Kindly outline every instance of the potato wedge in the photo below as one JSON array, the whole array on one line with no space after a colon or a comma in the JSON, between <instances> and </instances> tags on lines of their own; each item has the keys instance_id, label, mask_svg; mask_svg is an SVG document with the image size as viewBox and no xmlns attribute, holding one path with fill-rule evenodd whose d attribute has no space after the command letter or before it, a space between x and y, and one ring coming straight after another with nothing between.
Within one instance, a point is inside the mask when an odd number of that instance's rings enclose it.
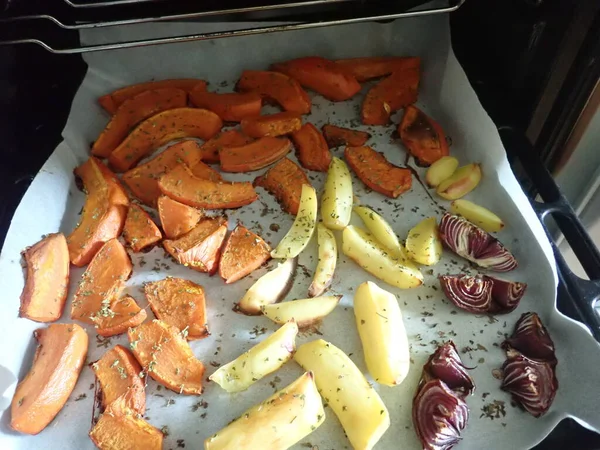
<instances>
[{"instance_id":1,"label":"potato wedge","mask_svg":"<svg viewBox=\"0 0 600 450\"><path fill-rule=\"evenodd\" d=\"M353 200L352 179L347 165L339 158L333 157L329 167L321 201L321 214L324 225L330 229L341 230L350 222Z\"/></svg>"},{"instance_id":2,"label":"potato wedge","mask_svg":"<svg viewBox=\"0 0 600 450\"><path fill-rule=\"evenodd\" d=\"M437 194L441 197L448 200L455 200L464 196L476 188L482 178L481 164L474 163L458 168L451 177L441 182L436 189Z\"/></svg>"},{"instance_id":3,"label":"potato wedge","mask_svg":"<svg viewBox=\"0 0 600 450\"><path fill-rule=\"evenodd\" d=\"M257 177L254 181L254 185L262 187L275 197L285 211L296 216L298 212L303 184L311 184L305 172L294 162L287 157L282 159L268 170L264 175Z\"/></svg>"},{"instance_id":4,"label":"potato wedge","mask_svg":"<svg viewBox=\"0 0 600 450\"><path fill-rule=\"evenodd\" d=\"M230 129L221 132L209 140L202 144L201 149L202 161L211 164L215 164L220 162L219 154L222 148L229 147L237 147L245 145L253 141L253 139L241 133L235 129Z\"/></svg>"},{"instance_id":5,"label":"potato wedge","mask_svg":"<svg viewBox=\"0 0 600 450\"><path fill-rule=\"evenodd\" d=\"M318 254L318 263L314 273L314 277L308 292L309 297L316 297L321 295L331 285L337 262L337 244L334 234L322 223L317 224Z\"/></svg>"},{"instance_id":6,"label":"potato wedge","mask_svg":"<svg viewBox=\"0 0 600 450\"><path fill-rule=\"evenodd\" d=\"M366 365L371 375L376 382L390 386L400 385L408 374L410 362L409 344L398 301L393 294L382 289L373 282L364 282L358 286L354 298L354 311L357 327L362 344Z\"/></svg>"},{"instance_id":7,"label":"potato wedge","mask_svg":"<svg viewBox=\"0 0 600 450\"><path fill-rule=\"evenodd\" d=\"M350 442L354 449L367 450L372 449L388 428L390 424L389 414L385 405L377 393L349 357L340 349L322 339L318 339L301 345L294 356L294 360L305 370L313 372L320 393L339 419Z\"/></svg>"},{"instance_id":8,"label":"potato wedge","mask_svg":"<svg viewBox=\"0 0 600 450\"><path fill-rule=\"evenodd\" d=\"M228 450L285 449L289 448L307 436L321 425L325 419L322 401L314 381L313 373L307 372L292 383L257 405L247 411L220 431L205 440L204 445L205 450Z\"/></svg>"},{"instance_id":9,"label":"potato wedge","mask_svg":"<svg viewBox=\"0 0 600 450\"><path fill-rule=\"evenodd\" d=\"M224 390L230 393L244 391L257 381L269 374L276 371L292 358L296 348L295 339L298 332L298 327L295 322L288 322L261 342L250 349L234 360L222 366L208 378L220 385Z\"/></svg>"},{"instance_id":10,"label":"potato wedge","mask_svg":"<svg viewBox=\"0 0 600 450\"><path fill-rule=\"evenodd\" d=\"M248 315L260 315L262 306L275 303L279 301L288 293L292 286L297 264L297 258L291 258L280 264L275 268L258 279L247 291L240 301L236 306L236 310Z\"/></svg>"},{"instance_id":11,"label":"potato wedge","mask_svg":"<svg viewBox=\"0 0 600 450\"><path fill-rule=\"evenodd\" d=\"M349 257L365 270L388 284L404 289L412 288L420 286L423 282L423 275L415 265L409 260L392 255L389 250L377 241L374 236L359 228L351 225L344 229L342 239L342 250L345 255Z\"/></svg>"},{"instance_id":12,"label":"potato wedge","mask_svg":"<svg viewBox=\"0 0 600 450\"><path fill-rule=\"evenodd\" d=\"M316 225L317 209L317 197L315 189L309 185L303 185L299 210L294 222L291 228L278 245L271 253L272 258L286 259L293 258L299 255L309 242L313 234Z\"/></svg>"},{"instance_id":13,"label":"potato wedge","mask_svg":"<svg viewBox=\"0 0 600 450\"><path fill-rule=\"evenodd\" d=\"M263 239L240 224L239 223L229 236L224 246L219 265L219 274L228 285L248 275L252 272L260 267L271 258L270 253L271 248Z\"/></svg>"},{"instance_id":14,"label":"potato wedge","mask_svg":"<svg viewBox=\"0 0 600 450\"><path fill-rule=\"evenodd\" d=\"M296 80L282 73L267 71L257 71L245 70L236 85L236 90L243 92L256 92L266 99L277 102L284 110L301 114L308 114L311 109L311 101L308 95Z\"/></svg>"},{"instance_id":15,"label":"potato wedge","mask_svg":"<svg viewBox=\"0 0 600 450\"><path fill-rule=\"evenodd\" d=\"M469 201L461 199L457 199L452 202L450 206L450 211L454 214L462 216L470 222L478 226L488 232L497 232L503 229L505 225L502 219L488 209Z\"/></svg>"},{"instance_id":16,"label":"potato wedge","mask_svg":"<svg viewBox=\"0 0 600 450\"><path fill-rule=\"evenodd\" d=\"M110 305L105 315L93 315L92 320L95 325L97 333L102 336L107 337L125 333L128 328L137 326L146 320L147 316L146 310L140 307L132 296L125 296L117 299L116 297L110 301Z\"/></svg>"},{"instance_id":17,"label":"potato wedge","mask_svg":"<svg viewBox=\"0 0 600 450\"><path fill-rule=\"evenodd\" d=\"M406 257L404 249L397 236L388 222L380 215L369 207L357 205L353 207L354 212L360 217L370 233L374 236L376 240L389 250L394 255L398 257Z\"/></svg>"},{"instance_id":18,"label":"potato wedge","mask_svg":"<svg viewBox=\"0 0 600 450\"><path fill-rule=\"evenodd\" d=\"M442 242L439 235L436 219L432 217L423 220L409 231L406 241L406 253L408 257L417 263L430 266L437 264L441 258L442 250Z\"/></svg>"},{"instance_id":19,"label":"potato wedge","mask_svg":"<svg viewBox=\"0 0 600 450\"><path fill-rule=\"evenodd\" d=\"M299 130L292 133L292 139L296 148L298 160L303 167L309 170L324 172L328 170L331 162L332 156L326 141L320 131L312 123L305 123Z\"/></svg>"},{"instance_id":20,"label":"potato wedge","mask_svg":"<svg viewBox=\"0 0 600 450\"><path fill-rule=\"evenodd\" d=\"M146 248L154 245L162 239L162 234L148 213L138 205L132 203L129 207L123 231L123 237L130 248L135 252L140 252Z\"/></svg>"},{"instance_id":21,"label":"potato wedge","mask_svg":"<svg viewBox=\"0 0 600 450\"><path fill-rule=\"evenodd\" d=\"M459 162L457 158L449 156L443 156L431 165L427 170L425 180L429 187L437 187L441 183L452 176L458 167L459 166Z\"/></svg>"},{"instance_id":22,"label":"potato wedge","mask_svg":"<svg viewBox=\"0 0 600 450\"><path fill-rule=\"evenodd\" d=\"M288 154L292 147L291 143L287 138L266 136L250 143L239 147L222 147L219 155L221 170L225 172L232 172L236 173L254 171L261 169L276 162Z\"/></svg>"},{"instance_id":23,"label":"potato wedge","mask_svg":"<svg viewBox=\"0 0 600 450\"><path fill-rule=\"evenodd\" d=\"M274 304L263 305L261 309L264 315L276 323L283 324L289 321L293 320L297 323L298 327L302 329L321 321L327 315L333 311L341 299L341 295L326 296L295 300Z\"/></svg>"},{"instance_id":24,"label":"potato wedge","mask_svg":"<svg viewBox=\"0 0 600 450\"><path fill-rule=\"evenodd\" d=\"M187 233L192 230L203 216L203 212L199 210L176 201L166 196L162 195L158 199L158 212L161 224L166 237L169 239L175 239Z\"/></svg>"}]
</instances>

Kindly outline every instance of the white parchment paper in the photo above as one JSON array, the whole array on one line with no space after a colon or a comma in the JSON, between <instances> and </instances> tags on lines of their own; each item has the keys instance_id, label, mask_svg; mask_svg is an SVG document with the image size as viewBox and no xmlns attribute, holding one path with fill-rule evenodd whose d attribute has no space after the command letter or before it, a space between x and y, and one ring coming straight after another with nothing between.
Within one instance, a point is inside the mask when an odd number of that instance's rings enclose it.
<instances>
[{"instance_id":1,"label":"white parchment paper","mask_svg":"<svg viewBox=\"0 0 600 450\"><path fill-rule=\"evenodd\" d=\"M391 414L391 426L376 448L420 448L411 423L412 400L424 361L439 343L452 338L476 381L477 391L468 400L472 415L459 449L528 448L540 440L562 419L572 415L595 430L600 429L600 416L596 411L600 398L595 379L600 363L598 346L584 328L560 315L555 308L556 275L551 250L544 233L510 169L495 126L481 106L451 50L447 17L430 17L403 20L385 24L374 23L89 54L84 57L90 68L77 94L60 144L33 182L17 210L0 257L0 290L4 307L0 320L2 343L0 347L0 411L0 449L93 449L88 436L94 395L92 370L86 366L66 406L46 430L36 436L23 436L9 429L9 403L17 381L27 373L35 346L31 332L41 325L17 317L19 296L24 283L19 253L45 234L59 230L68 235L77 222L85 196L74 186L72 169L87 158L90 145L109 120L96 102L97 97L121 86L151 79L197 77L210 81L210 89L230 92L243 69L266 69L271 62L314 54L332 58L389 55L421 55L424 69L418 106L437 120L452 139L451 153L463 163L481 161L484 176L480 186L467 197L492 209L506 221L506 229L497 236L517 256L520 266L507 277L529 283L528 291L516 312L501 317L475 316L456 309L444 299L436 281L439 274L472 271L462 259L446 251L442 261L432 268L423 267L425 286L404 292L378 281L341 255L331 291L345 295L339 307L323 321L317 333L301 335L298 345L320 336L343 349L363 372L367 374L354 321L352 298L356 286L366 280L374 281L398 296L411 344L412 368L403 385L392 388L375 385ZM264 317L247 317L232 312L233 305L266 267L228 287L218 276L210 277L173 264L159 247L146 254L132 254L135 270L126 290L145 306L141 283L170 275L190 279L206 287L211 337L190 343L194 353L206 364L208 377L219 364L227 363L274 331L277 327ZM262 379L245 392L231 395L209 382L202 397L181 396L148 382L146 420L168 432L164 448L203 449L203 440L249 408L301 375L301 368L292 361L277 372ZM550 412L537 420L513 406L491 373L502 365L504 354L499 345L523 311L538 311L557 345L559 390ZM379 210L403 240L409 229L425 217L439 216L448 203L430 194L415 178L412 191L393 201L366 190L358 179L354 179L354 191L360 202ZM319 127L328 122L371 131L371 145L396 164L404 165L407 151L391 135L395 127L363 127L357 119L362 94L351 101L334 104L313 93L313 113L305 118ZM272 197L259 188L260 200L246 207L228 212L231 228L239 220L275 246L292 223L292 217L282 212ZM297 446L339 450L350 446L333 412L328 407L326 422ZM305 297L317 260L315 239L300 257L300 268L288 299ZM193 33L205 24L155 24L126 31L129 37L140 37L155 33ZM108 340L98 338L90 327L89 364L99 358L111 345L127 343L123 336ZM82 41L90 43L114 40L124 31L115 29L82 35ZM324 175L312 172L309 176L317 190L322 187ZM82 269L72 270L70 295L81 277ZM263 171L225 178L251 180ZM70 306L68 302L63 321L68 321Z\"/></svg>"}]
</instances>

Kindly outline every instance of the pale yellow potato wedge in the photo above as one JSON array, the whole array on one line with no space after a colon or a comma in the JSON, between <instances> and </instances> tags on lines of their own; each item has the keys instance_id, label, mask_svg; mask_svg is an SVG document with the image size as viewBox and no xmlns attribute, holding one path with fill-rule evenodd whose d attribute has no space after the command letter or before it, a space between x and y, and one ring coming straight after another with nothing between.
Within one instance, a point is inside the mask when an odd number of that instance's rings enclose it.
<instances>
[{"instance_id":1,"label":"pale yellow potato wedge","mask_svg":"<svg viewBox=\"0 0 600 450\"><path fill-rule=\"evenodd\" d=\"M388 411L378 394L368 382L362 373L345 353L334 345L323 340L319 339L300 346L293 359L305 369L314 373L316 383L322 396L337 416L351 444L355 450L371 450L391 424Z\"/></svg>"},{"instance_id":2,"label":"pale yellow potato wedge","mask_svg":"<svg viewBox=\"0 0 600 450\"><path fill-rule=\"evenodd\" d=\"M354 297L354 310L356 322L368 370L376 382L390 386L400 385L407 376L410 365L410 356L408 339L402 318L402 314L395 295L381 288L376 284L370 281L359 284Z\"/></svg>"},{"instance_id":3,"label":"pale yellow potato wedge","mask_svg":"<svg viewBox=\"0 0 600 450\"><path fill-rule=\"evenodd\" d=\"M272 258L294 258L302 252L312 237L316 225L317 211L317 197L315 189L311 185L304 184L302 187L299 209L294 222L291 228L278 245L271 253Z\"/></svg>"},{"instance_id":4,"label":"pale yellow potato wedge","mask_svg":"<svg viewBox=\"0 0 600 450\"><path fill-rule=\"evenodd\" d=\"M309 297L314 297L319 296L330 286L335 270L337 262L337 245L335 235L322 223L317 224L318 254L318 263L314 275L313 280L309 288L308 293Z\"/></svg>"},{"instance_id":5,"label":"pale yellow potato wedge","mask_svg":"<svg viewBox=\"0 0 600 450\"><path fill-rule=\"evenodd\" d=\"M261 403L249 409L238 418L221 430L205 440L204 445L205 450L228 450L287 449L306 437L320 426L325 419L325 414L320 396L312 373L307 372L290 384Z\"/></svg>"},{"instance_id":6,"label":"pale yellow potato wedge","mask_svg":"<svg viewBox=\"0 0 600 450\"><path fill-rule=\"evenodd\" d=\"M482 175L480 164L472 163L458 168L451 177L445 180L438 185L436 191L438 195L447 200L454 200L462 197L476 188L481 179Z\"/></svg>"},{"instance_id":7,"label":"pale yellow potato wedge","mask_svg":"<svg viewBox=\"0 0 600 450\"><path fill-rule=\"evenodd\" d=\"M313 324L319 321L334 310L342 297L340 294L335 296L325 296L294 300L276 304L266 305L261 308L264 315L276 323L281 324L293 320L296 322L299 328L304 328Z\"/></svg>"},{"instance_id":8,"label":"pale yellow potato wedge","mask_svg":"<svg viewBox=\"0 0 600 450\"><path fill-rule=\"evenodd\" d=\"M360 228L350 225L344 229L342 237L342 250L344 254L350 258L365 270L388 284L404 289L419 287L423 282L423 276L419 269L409 260L393 254L375 239L373 235Z\"/></svg>"},{"instance_id":9,"label":"pale yellow potato wedge","mask_svg":"<svg viewBox=\"0 0 600 450\"><path fill-rule=\"evenodd\" d=\"M497 232L503 229L505 225L503 221L495 214L489 210L481 206L469 201L461 199L451 202L450 211L454 214L459 215L488 232Z\"/></svg>"},{"instance_id":10,"label":"pale yellow potato wedge","mask_svg":"<svg viewBox=\"0 0 600 450\"><path fill-rule=\"evenodd\" d=\"M329 229L341 230L348 225L351 217L353 198L352 179L348 168L344 161L337 157L333 157L329 167L321 201L321 214L323 222Z\"/></svg>"},{"instance_id":11,"label":"pale yellow potato wedge","mask_svg":"<svg viewBox=\"0 0 600 450\"><path fill-rule=\"evenodd\" d=\"M391 251L396 256L405 257L404 249L397 236L394 232L390 224L380 215L369 207L357 205L353 209L356 214L361 218L368 230L375 238L378 241Z\"/></svg>"},{"instance_id":12,"label":"pale yellow potato wedge","mask_svg":"<svg viewBox=\"0 0 600 450\"><path fill-rule=\"evenodd\" d=\"M417 263L430 266L438 263L441 258L442 252L442 242L439 235L436 219L432 217L423 220L409 231L406 241L406 253L408 257Z\"/></svg>"},{"instance_id":13,"label":"pale yellow potato wedge","mask_svg":"<svg viewBox=\"0 0 600 450\"><path fill-rule=\"evenodd\" d=\"M458 167L459 163L457 158L450 156L444 156L432 164L427 170L425 180L429 187L437 187L442 182L452 176Z\"/></svg>"},{"instance_id":14,"label":"pale yellow potato wedge","mask_svg":"<svg viewBox=\"0 0 600 450\"><path fill-rule=\"evenodd\" d=\"M230 393L243 391L265 376L277 370L292 358L296 348L295 341L298 331L298 326L292 321L285 324L270 336L234 360L222 366L208 378L220 385L223 389Z\"/></svg>"}]
</instances>

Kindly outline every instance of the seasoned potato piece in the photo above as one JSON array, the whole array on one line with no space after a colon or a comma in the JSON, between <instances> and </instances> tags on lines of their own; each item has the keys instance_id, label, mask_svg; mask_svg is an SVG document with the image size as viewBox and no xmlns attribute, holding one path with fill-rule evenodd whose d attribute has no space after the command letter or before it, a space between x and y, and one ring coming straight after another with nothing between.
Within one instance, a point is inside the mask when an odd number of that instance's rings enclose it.
<instances>
[{"instance_id":1,"label":"seasoned potato piece","mask_svg":"<svg viewBox=\"0 0 600 450\"><path fill-rule=\"evenodd\" d=\"M449 156L443 156L443 157L434 162L427 170L425 180L429 187L437 187L440 183L449 178L450 178L459 166L459 162L457 158Z\"/></svg>"},{"instance_id":2,"label":"seasoned potato piece","mask_svg":"<svg viewBox=\"0 0 600 450\"><path fill-rule=\"evenodd\" d=\"M334 310L342 297L340 294L336 296L326 296L295 300L277 304L263 305L262 310L263 314L270 319L279 324L285 323L291 320L295 320L300 328L305 328L319 321Z\"/></svg>"},{"instance_id":3,"label":"seasoned potato piece","mask_svg":"<svg viewBox=\"0 0 600 450\"><path fill-rule=\"evenodd\" d=\"M454 214L461 215L469 221L488 232L496 232L501 230L505 227L502 219L488 209L469 201L461 199L451 202L450 211Z\"/></svg>"},{"instance_id":4,"label":"seasoned potato piece","mask_svg":"<svg viewBox=\"0 0 600 450\"><path fill-rule=\"evenodd\" d=\"M390 250L394 255L398 256L405 257L404 249L397 236L388 222L380 215L369 207L357 205L353 209L356 214L360 217L371 234L375 237L377 241Z\"/></svg>"},{"instance_id":5,"label":"seasoned potato piece","mask_svg":"<svg viewBox=\"0 0 600 450\"><path fill-rule=\"evenodd\" d=\"M427 265L434 265L440 260L442 252L442 242L439 235L436 219L432 217L423 220L409 231L406 241L406 253L408 257L420 264Z\"/></svg>"},{"instance_id":6,"label":"seasoned potato piece","mask_svg":"<svg viewBox=\"0 0 600 450\"><path fill-rule=\"evenodd\" d=\"M318 263L315 271L313 280L309 288L309 297L315 297L320 295L331 285L337 262L337 244L334 234L322 223L317 224L318 252Z\"/></svg>"},{"instance_id":7,"label":"seasoned potato piece","mask_svg":"<svg viewBox=\"0 0 600 450\"><path fill-rule=\"evenodd\" d=\"M331 229L340 230L347 226L351 218L353 198L352 181L349 169L343 161L337 157L333 157L328 171L321 203L321 214L324 225Z\"/></svg>"},{"instance_id":8,"label":"seasoned potato piece","mask_svg":"<svg viewBox=\"0 0 600 450\"><path fill-rule=\"evenodd\" d=\"M476 188L480 181L482 176L481 165L476 163L472 163L461 167L456 170L453 175L439 184L436 191L438 195L447 200L455 200L464 196Z\"/></svg>"}]
</instances>

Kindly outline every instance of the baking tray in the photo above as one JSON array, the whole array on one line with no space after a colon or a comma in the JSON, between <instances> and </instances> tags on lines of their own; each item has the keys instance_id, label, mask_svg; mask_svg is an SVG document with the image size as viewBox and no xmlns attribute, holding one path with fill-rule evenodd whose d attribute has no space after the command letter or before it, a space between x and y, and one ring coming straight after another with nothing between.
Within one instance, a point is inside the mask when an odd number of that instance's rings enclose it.
<instances>
[{"instance_id":1,"label":"baking tray","mask_svg":"<svg viewBox=\"0 0 600 450\"><path fill-rule=\"evenodd\" d=\"M316 332L301 335L298 344L321 336L343 349L366 374L351 305L353 291L361 281L373 280L398 296L409 338L413 363L407 380L395 389L374 385L389 408L392 424L376 448L419 448L410 420L412 399L424 361L440 341L454 339L477 384L477 392L467 400L472 414L460 448L528 448L541 440L562 418L571 417L597 431L600 427L596 406L599 399L594 380L600 357L597 344L581 325L561 315L555 308L557 278L550 246L532 208L510 170L497 130L479 103L450 48L447 18L429 17L382 24L367 24L111 52L85 56L89 70L74 100L62 142L35 179L16 212L0 258L0 286L7 306L0 322L5 344L0 351L0 391L5 391L0 404L3 409L9 405L15 382L27 372L35 345L30 333L41 325L16 317L18 299L23 283L19 252L39 239L41 235L58 230L69 233L75 224L84 198L75 186L71 170L88 157L89 147L108 119L95 103L96 97L120 86L153 78L195 76L207 79L217 91L229 91L243 69L264 69L272 62L312 54L333 58L375 55L418 55L423 58L424 72L418 105L442 124L452 140L451 152L463 162L480 161L485 175L481 184L468 198L489 207L503 217L508 227L497 236L514 252L521 266L508 277L529 283L528 291L517 311L502 317L475 316L459 311L445 301L436 281L439 273L473 272L465 261L446 251L442 262L430 269L424 267L425 285L415 290L399 290L379 282L341 255L331 291L345 295L339 307L325 319ZM217 277L208 277L172 263L158 247L145 255L133 255L134 272L127 289L142 304L141 283L170 275L188 278L206 287L211 337L191 344L196 355L207 365L207 376L215 370L213 365L226 363L277 329L268 319L242 316L231 311L233 305L265 268L228 287ZM202 448L202 441L251 406L298 377L302 370L292 361L277 372L259 381L246 392L231 395L209 382L202 397L180 396L149 382L146 418L154 425L169 431L164 448ZM523 311L538 311L557 344L559 390L550 412L538 420L511 405L510 397L499 389L500 382L493 375L505 358L498 346ZM35 437L17 435L8 428L9 410L2 412L0 448L77 449L94 448L88 436L94 398L94 377L86 366L66 406L48 428ZM399 236L405 237L409 229L424 217L439 216L446 204L430 194L415 178L412 191L393 201L368 191L354 178L355 193L360 202L378 210L391 222ZM370 130L374 135L372 145L395 163L403 166L407 153L392 136L394 126L370 128L357 125L361 94L352 101L334 104L314 95L312 115L306 119L318 126L328 122ZM275 245L292 222L268 194L260 190L260 202L228 213L231 226L239 220ZM350 448L335 416L328 408L326 422L297 446L317 445L320 449ZM300 257L300 269L288 299L305 297L316 261L316 245L313 241ZM111 345L126 342L125 338L97 339L91 329L88 362L96 361ZM195 24L165 26L165 32L189 32ZM116 36L81 35L83 41L91 42ZM311 181L320 190L323 174L311 173ZM72 270L71 294L83 270ZM227 177L249 180L260 173ZM151 32L147 27L140 27L139 37ZM424 170L414 167L421 178Z\"/></svg>"}]
</instances>

